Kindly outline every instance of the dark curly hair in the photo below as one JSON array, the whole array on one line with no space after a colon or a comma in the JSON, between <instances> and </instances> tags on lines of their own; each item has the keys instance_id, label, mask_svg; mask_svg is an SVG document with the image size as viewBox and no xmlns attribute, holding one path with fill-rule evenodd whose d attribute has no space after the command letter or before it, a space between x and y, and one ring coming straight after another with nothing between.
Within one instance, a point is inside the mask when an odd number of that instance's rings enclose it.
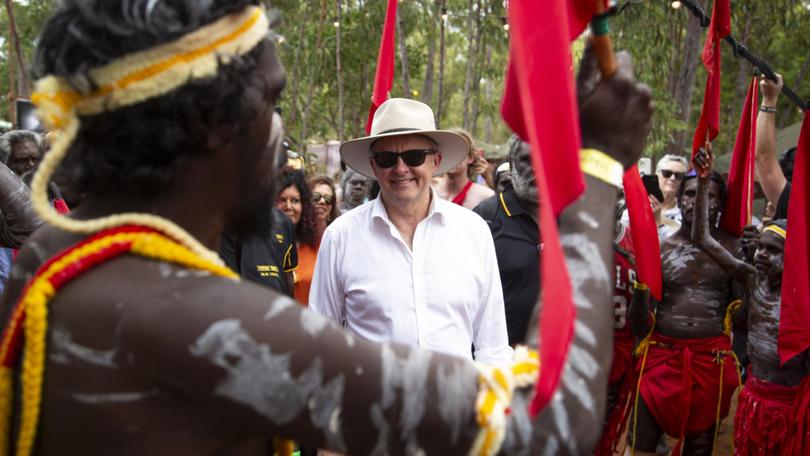
<instances>
[{"instance_id":1,"label":"dark curly hair","mask_svg":"<svg viewBox=\"0 0 810 456\"><path fill-rule=\"evenodd\" d=\"M337 208L336 191L335 181L327 176L322 175L311 178L309 182L310 189L314 192L314 187L320 184L329 186L331 188L332 194L335 199L333 200L332 207L327 223L328 224L335 220L340 214Z\"/></svg>"},{"instance_id":2,"label":"dark curly hair","mask_svg":"<svg viewBox=\"0 0 810 456\"><path fill-rule=\"evenodd\" d=\"M300 193L302 206L301 217L295 227L296 241L314 248L316 247L317 243L315 232L315 225L314 210L312 202L312 193L309 187L305 173L300 170L292 170L284 174L278 186L278 194L290 187L294 186Z\"/></svg>"},{"instance_id":3,"label":"dark curly hair","mask_svg":"<svg viewBox=\"0 0 810 456\"><path fill-rule=\"evenodd\" d=\"M271 87L252 87L248 79L256 69L257 60L270 41L265 40L249 53L222 65L215 76L192 81L168 93L125 108L81 118L81 127L63 165L61 180L80 192L97 195L113 192L128 192L150 197L158 196L193 157L208 153L212 149L210 131L222 132L225 142L247 147L246 131L250 122L260 114L255 102L249 103L244 93L249 89L259 89L269 100ZM39 39L34 68L38 76L53 75L65 78L77 90L86 94L96 86L88 71L123 56L171 41L231 13L259 4L259 0L164 0L157 2L146 0L64 0L47 22Z\"/></svg>"}]
</instances>

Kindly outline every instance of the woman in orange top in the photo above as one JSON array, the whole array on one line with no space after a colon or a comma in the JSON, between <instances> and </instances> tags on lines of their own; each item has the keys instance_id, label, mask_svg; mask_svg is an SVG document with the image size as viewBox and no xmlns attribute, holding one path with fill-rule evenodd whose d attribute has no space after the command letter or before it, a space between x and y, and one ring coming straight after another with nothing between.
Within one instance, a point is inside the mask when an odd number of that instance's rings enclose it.
<instances>
[{"instance_id":1,"label":"woman in orange top","mask_svg":"<svg viewBox=\"0 0 810 456\"><path fill-rule=\"evenodd\" d=\"M298 256L298 267L295 271L295 299L304 305L307 305L308 292L314 266L314 260L322 233L316 237L314 207L312 203L312 195L304 173L298 170L293 170L283 175L279 188L279 192L276 201L276 207L285 213L290 219L295 227L295 233ZM306 275L306 293L302 293L305 289L298 286L302 279L302 275ZM313 256L311 261L306 257Z\"/></svg>"},{"instance_id":2,"label":"woman in orange top","mask_svg":"<svg viewBox=\"0 0 810 456\"><path fill-rule=\"evenodd\" d=\"M309 292L320 243L326 228L338 215L335 193L335 185L333 180L325 176L318 176L309 181L314 217L314 245L299 243L298 258L298 266L295 287L295 299L304 304L308 304Z\"/></svg>"}]
</instances>

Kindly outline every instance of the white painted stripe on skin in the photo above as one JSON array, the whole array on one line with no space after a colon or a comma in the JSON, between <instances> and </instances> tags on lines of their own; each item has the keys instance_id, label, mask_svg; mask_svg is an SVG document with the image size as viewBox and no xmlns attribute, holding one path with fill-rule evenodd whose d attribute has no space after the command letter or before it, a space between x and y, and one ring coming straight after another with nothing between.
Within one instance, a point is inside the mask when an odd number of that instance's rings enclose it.
<instances>
[{"instance_id":1,"label":"white painted stripe on skin","mask_svg":"<svg viewBox=\"0 0 810 456\"><path fill-rule=\"evenodd\" d=\"M285 310L295 305L293 301L288 298L284 297L278 297L270 303L270 307L264 317L264 320L270 321Z\"/></svg>"},{"instance_id":2,"label":"white painted stripe on skin","mask_svg":"<svg viewBox=\"0 0 810 456\"><path fill-rule=\"evenodd\" d=\"M599 371L599 365L593 357L591 353L574 344L572 344L569 350L569 365L584 376L591 380L595 378Z\"/></svg>"},{"instance_id":3,"label":"white painted stripe on skin","mask_svg":"<svg viewBox=\"0 0 810 456\"><path fill-rule=\"evenodd\" d=\"M75 393L70 396L78 402L91 405L134 403L155 396L159 393L159 389L151 389L153 390L129 392L105 393Z\"/></svg>"},{"instance_id":4,"label":"white painted stripe on skin","mask_svg":"<svg viewBox=\"0 0 810 456\"><path fill-rule=\"evenodd\" d=\"M562 396L559 389L557 390L550 405L556 428L556 434L560 436L572 436L572 431L567 410L564 406ZM576 442L573 442L574 439L570 438L566 438L569 450L570 448L576 449Z\"/></svg>"},{"instance_id":5,"label":"white painted stripe on skin","mask_svg":"<svg viewBox=\"0 0 810 456\"><path fill-rule=\"evenodd\" d=\"M314 337L319 336L328 325L329 321L326 317L307 309L302 309L299 317L301 325L308 334Z\"/></svg>"},{"instance_id":6,"label":"white painted stripe on skin","mask_svg":"<svg viewBox=\"0 0 810 456\"><path fill-rule=\"evenodd\" d=\"M593 347L597 347L597 340L595 335L592 329L581 321L582 320L576 319L574 327L574 333L576 338L583 343Z\"/></svg>"},{"instance_id":7,"label":"white painted stripe on skin","mask_svg":"<svg viewBox=\"0 0 810 456\"><path fill-rule=\"evenodd\" d=\"M64 329L57 326L52 330L53 352L52 357L58 360L62 359L68 363L70 358L74 358L92 365L102 367L113 369L118 367L115 358L118 353L118 348L114 348L109 350L101 350L80 345L73 341L70 334Z\"/></svg>"}]
</instances>

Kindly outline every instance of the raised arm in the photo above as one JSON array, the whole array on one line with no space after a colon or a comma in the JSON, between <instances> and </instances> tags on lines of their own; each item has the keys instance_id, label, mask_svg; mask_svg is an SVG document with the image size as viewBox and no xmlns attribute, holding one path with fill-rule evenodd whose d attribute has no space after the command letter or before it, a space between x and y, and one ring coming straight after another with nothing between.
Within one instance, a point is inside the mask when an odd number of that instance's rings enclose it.
<instances>
[{"instance_id":1,"label":"raised arm","mask_svg":"<svg viewBox=\"0 0 810 456\"><path fill-rule=\"evenodd\" d=\"M743 284L747 283L748 277L756 271L753 266L736 258L717 241L712 237L708 211L708 204L709 189L714 163L714 158L710 150L701 150L695 158L695 166L698 171L698 183L691 236L692 240L706 252L723 269L734 276L735 280Z\"/></svg>"},{"instance_id":2,"label":"raised arm","mask_svg":"<svg viewBox=\"0 0 810 456\"><path fill-rule=\"evenodd\" d=\"M612 290L614 209L618 188L586 174L587 192L564 211L559 221L561 238L573 291L577 314L574 329L574 335L558 391L533 424L533 440L530 454L577 455L591 452L599 437L604 417L607 381L612 350L613 313ZM619 71L611 78L602 82L592 51L588 47L581 63L578 84L583 147L601 150L616 160L626 169L640 157L649 131L653 107L649 88L635 81L630 55L618 53ZM528 400L525 395L519 395L512 409L516 424L506 443L516 447L506 447L506 454L519 454L520 438L527 429L518 419ZM539 312L539 306L535 309L527 340L529 344L536 344Z\"/></svg>"},{"instance_id":3,"label":"raised arm","mask_svg":"<svg viewBox=\"0 0 810 456\"><path fill-rule=\"evenodd\" d=\"M0 247L19 248L32 232L40 226L41 222L34 211L31 204L30 191L20 178L13 173L6 165L0 163Z\"/></svg>"},{"instance_id":4,"label":"raised arm","mask_svg":"<svg viewBox=\"0 0 810 456\"><path fill-rule=\"evenodd\" d=\"M760 112L758 112L755 150L756 158L756 169L766 197L775 207L778 201L787 181L778 163L776 147L776 116L775 109L783 84L782 76L777 74L777 82L763 78L760 82L760 88L763 95Z\"/></svg>"}]
</instances>

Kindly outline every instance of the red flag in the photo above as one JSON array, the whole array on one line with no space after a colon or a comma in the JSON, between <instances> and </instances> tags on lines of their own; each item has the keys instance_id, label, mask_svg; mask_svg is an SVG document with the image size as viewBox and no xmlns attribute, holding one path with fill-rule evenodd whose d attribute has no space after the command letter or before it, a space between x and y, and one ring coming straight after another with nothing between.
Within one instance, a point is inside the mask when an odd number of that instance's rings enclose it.
<instances>
[{"instance_id":1,"label":"red flag","mask_svg":"<svg viewBox=\"0 0 810 456\"><path fill-rule=\"evenodd\" d=\"M395 62L395 40L397 8L398 0L389 0L379 50L371 104L365 132L369 135L374 114L378 107L389 98L389 93L393 85Z\"/></svg>"},{"instance_id":2,"label":"red flag","mask_svg":"<svg viewBox=\"0 0 810 456\"><path fill-rule=\"evenodd\" d=\"M713 140L719 131L721 70L721 62L720 41L725 37L730 34L731 26L730 7L729 0L714 0L711 22L702 54L702 60L707 72L707 80L702 111L698 123L693 140L692 160L694 158L699 148L704 146L708 135L709 141Z\"/></svg>"},{"instance_id":3,"label":"red flag","mask_svg":"<svg viewBox=\"0 0 810 456\"><path fill-rule=\"evenodd\" d=\"M585 29L589 24L596 13L598 1L602 1L605 11L610 7L610 0L601 0L596 1L592 0L570 0L567 2L568 8L569 34L571 40L576 39Z\"/></svg>"},{"instance_id":4,"label":"red flag","mask_svg":"<svg viewBox=\"0 0 810 456\"><path fill-rule=\"evenodd\" d=\"M782 282L781 313L778 343L778 350L781 362L784 363L810 346L810 281L810 258L808 254L810 247L810 233L807 228L810 221L810 203L808 199L810 187L810 118L806 111L796 151L789 206L788 210L787 237L785 244L784 267Z\"/></svg>"},{"instance_id":5,"label":"red flag","mask_svg":"<svg viewBox=\"0 0 810 456\"><path fill-rule=\"evenodd\" d=\"M721 221L721 228L737 237L741 236L743 228L751 222L753 201L755 162L756 124L758 109L758 84L756 77L752 79L742 113L729 171L727 198Z\"/></svg>"},{"instance_id":6,"label":"red flag","mask_svg":"<svg viewBox=\"0 0 810 456\"><path fill-rule=\"evenodd\" d=\"M661 302L662 297L662 276L659 241L657 227L647 193L636 165L626 171L623 177L623 185L630 223L631 234L636 260L636 269L639 282L648 286L652 297Z\"/></svg>"},{"instance_id":7,"label":"red flag","mask_svg":"<svg viewBox=\"0 0 810 456\"><path fill-rule=\"evenodd\" d=\"M501 111L505 120L515 132L531 144L533 165L538 189L540 213L540 230L544 245L541 268L543 286L539 349L544 374L538 377L535 396L530 406L530 413L535 416L550 400L558 385L572 337L575 312L570 282L556 225L556 216L584 190L584 183L579 164L580 135L569 48L568 6L566 1L510 0L508 13L511 27L510 65Z\"/></svg>"}]
</instances>

